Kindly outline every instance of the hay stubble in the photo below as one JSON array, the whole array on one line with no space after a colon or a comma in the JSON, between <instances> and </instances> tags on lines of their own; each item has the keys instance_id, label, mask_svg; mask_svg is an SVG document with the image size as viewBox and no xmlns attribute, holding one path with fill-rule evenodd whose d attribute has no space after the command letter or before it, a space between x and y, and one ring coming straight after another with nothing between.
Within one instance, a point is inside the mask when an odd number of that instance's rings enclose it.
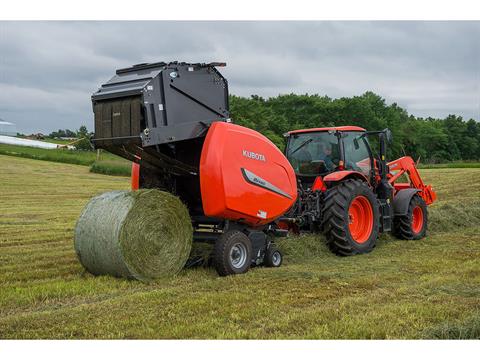
<instances>
[{"instance_id":1,"label":"hay stubble","mask_svg":"<svg viewBox=\"0 0 480 360\"><path fill-rule=\"evenodd\" d=\"M480 169L421 170L422 177L438 191L439 201L429 209L432 220L439 214L437 210L448 211L439 227L431 226L428 237L420 241L398 241L389 236L382 236L375 250L368 255L342 258L332 255L321 242L321 238L300 238L297 244L290 243L285 265L278 269L256 268L241 276L221 278L210 268L187 269L170 279L146 283L107 276L93 276L83 270L72 247L74 225L82 209L92 196L103 192L129 188L129 179L89 173L86 167L0 156L1 173L0 219L0 338L336 338L401 338L477 336L480 307L480 227L471 210L480 199ZM461 211L452 215L459 218L453 221L448 204ZM461 222L464 213L471 215L469 222Z\"/></svg>"}]
</instances>

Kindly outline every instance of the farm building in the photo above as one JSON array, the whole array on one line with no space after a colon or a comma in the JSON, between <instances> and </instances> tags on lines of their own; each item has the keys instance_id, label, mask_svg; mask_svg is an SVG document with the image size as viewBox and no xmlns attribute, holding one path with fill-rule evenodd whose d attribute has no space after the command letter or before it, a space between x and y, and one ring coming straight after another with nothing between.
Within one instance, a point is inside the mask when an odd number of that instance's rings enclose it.
<instances>
[{"instance_id":1,"label":"farm building","mask_svg":"<svg viewBox=\"0 0 480 360\"><path fill-rule=\"evenodd\" d=\"M0 119L0 135L15 136L17 135L16 128L15 124Z\"/></svg>"}]
</instances>

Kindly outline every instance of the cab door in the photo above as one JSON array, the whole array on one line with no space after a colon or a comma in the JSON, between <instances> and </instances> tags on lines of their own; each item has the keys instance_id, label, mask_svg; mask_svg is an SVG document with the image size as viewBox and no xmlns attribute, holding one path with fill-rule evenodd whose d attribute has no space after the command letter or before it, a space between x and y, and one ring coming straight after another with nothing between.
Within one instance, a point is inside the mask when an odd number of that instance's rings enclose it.
<instances>
[{"instance_id":1,"label":"cab door","mask_svg":"<svg viewBox=\"0 0 480 360\"><path fill-rule=\"evenodd\" d=\"M372 173L372 157L370 147L367 138L363 132L358 131L356 132L345 132L343 138L342 136L343 143L345 163L344 165L346 170L350 170L357 171L365 175L369 180Z\"/></svg>"}]
</instances>

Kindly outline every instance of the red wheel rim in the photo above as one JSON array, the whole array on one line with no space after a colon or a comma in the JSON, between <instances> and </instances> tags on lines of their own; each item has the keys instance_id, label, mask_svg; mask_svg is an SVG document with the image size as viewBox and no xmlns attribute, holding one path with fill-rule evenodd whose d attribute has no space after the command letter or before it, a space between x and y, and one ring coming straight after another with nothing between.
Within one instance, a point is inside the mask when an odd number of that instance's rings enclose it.
<instances>
[{"instance_id":1,"label":"red wheel rim","mask_svg":"<svg viewBox=\"0 0 480 360\"><path fill-rule=\"evenodd\" d=\"M369 200L364 196L357 196L350 205L349 210L349 229L351 236L355 242L359 243L363 243L367 241L372 233L374 221L373 210L372 206Z\"/></svg>"},{"instance_id":2,"label":"red wheel rim","mask_svg":"<svg viewBox=\"0 0 480 360\"><path fill-rule=\"evenodd\" d=\"M423 218L423 211L421 207L420 206L416 206L413 210L412 215L412 231L416 234L417 234L422 230L423 226L424 219Z\"/></svg>"}]
</instances>

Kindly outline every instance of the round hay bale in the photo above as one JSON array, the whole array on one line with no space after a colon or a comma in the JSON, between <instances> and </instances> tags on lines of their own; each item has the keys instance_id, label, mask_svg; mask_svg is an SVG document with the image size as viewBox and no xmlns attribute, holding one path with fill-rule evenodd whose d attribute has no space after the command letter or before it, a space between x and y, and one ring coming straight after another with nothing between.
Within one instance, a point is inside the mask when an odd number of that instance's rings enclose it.
<instances>
[{"instance_id":1,"label":"round hay bale","mask_svg":"<svg viewBox=\"0 0 480 360\"><path fill-rule=\"evenodd\" d=\"M95 275L110 275L146 281L175 274L183 268L189 256L192 245L193 231L188 211L184 204L176 197L169 193L153 189L134 191L113 191L102 194L91 199L84 208L76 224L74 240L75 250L82 265L90 272Z\"/></svg>"}]
</instances>

